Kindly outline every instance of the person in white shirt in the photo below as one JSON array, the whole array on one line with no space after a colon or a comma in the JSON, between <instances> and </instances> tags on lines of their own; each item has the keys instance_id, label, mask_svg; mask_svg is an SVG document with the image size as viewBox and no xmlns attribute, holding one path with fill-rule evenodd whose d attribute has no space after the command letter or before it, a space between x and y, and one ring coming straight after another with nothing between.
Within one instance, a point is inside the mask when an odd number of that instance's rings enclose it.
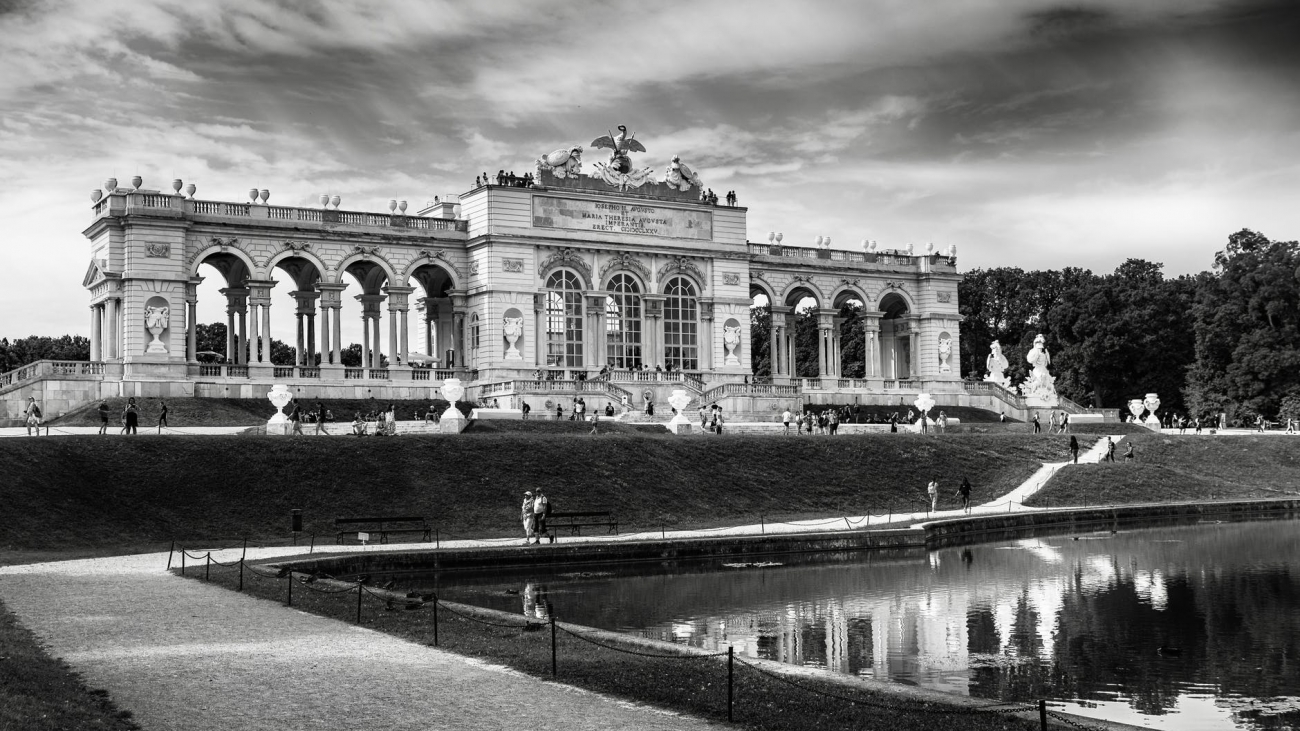
<instances>
[{"instance_id":1,"label":"person in white shirt","mask_svg":"<svg viewBox=\"0 0 1300 731\"><path fill-rule=\"evenodd\" d=\"M785 435L789 433L790 424L792 417L792 413L788 409L783 412L782 416L782 420L785 428Z\"/></svg>"},{"instance_id":2,"label":"person in white shirt","mask_svg":"<svg viewBox=\"0 0 1300 731\"><path fill-rule=\"evenodd\" d=\"M540 544L542 541L542 536L547 533L546 522L546 516L549 511L548 500L540 488L536 492L532 502L533 520L533 530L536 537L536 543Z\"/></svg>"}]
</instances>

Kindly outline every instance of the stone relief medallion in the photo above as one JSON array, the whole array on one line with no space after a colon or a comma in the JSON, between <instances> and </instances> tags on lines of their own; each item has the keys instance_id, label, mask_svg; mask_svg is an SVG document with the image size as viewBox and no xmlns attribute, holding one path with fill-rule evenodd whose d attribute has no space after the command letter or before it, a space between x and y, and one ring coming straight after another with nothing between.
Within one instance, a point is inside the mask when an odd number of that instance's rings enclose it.
<instances>
[{"instance_id":1,"label":"stone relief medallion","mask_svg":"<svg viewBox=\"0 0 1300 731\"><path fill-rule=\"evenodd\" d=\"M739 274L733 273L727 273L723 275L724 285L739 285Z\"/></svg>"},{"instance_id":2,"label":"stone relief medallion","mask_svg":"<svg viewBox=\"0 0 1300 731\"><path fill-rule=\"evenodd\" d=\"M146 256L153 258L170 258L170 243L146 243Z\"/></svg>"},{"instance_id":3,"label":"stone relief medallion","mask_svg":"<svg viewBox=\"0 0 1300 731\"><path fill-rule=\"evenodd\" d=\"M503 271L513 273L523 272L524 268L524 261L520 259L505 258L507 259L503 259Z\"/></svg>"}]
</instances>

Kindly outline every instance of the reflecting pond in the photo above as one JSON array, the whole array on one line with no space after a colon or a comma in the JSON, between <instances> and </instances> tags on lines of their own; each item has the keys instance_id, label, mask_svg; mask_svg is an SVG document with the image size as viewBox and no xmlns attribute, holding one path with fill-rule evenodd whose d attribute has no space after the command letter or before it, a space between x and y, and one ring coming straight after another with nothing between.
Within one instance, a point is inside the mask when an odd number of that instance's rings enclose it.
<instances>
[{"instance_id":1,"label":"reflecting pond","mask_svg":"<svg viewBox=\"0 0 1300 731\"><path fill-rule=\"evenodd\" d=\"M692 562L468 576L449 574L412 582L436 590L446 599L541 616L550 610L563 620L716 650L733 644L741 654L1010 702L1061 699L1069 712L1156 728L1184 730L1300 728L1300 520L1145 529L1129 532L1039 538L934 551L874 552L774 559L757 563Z\"/></svg>"}]
</instances>

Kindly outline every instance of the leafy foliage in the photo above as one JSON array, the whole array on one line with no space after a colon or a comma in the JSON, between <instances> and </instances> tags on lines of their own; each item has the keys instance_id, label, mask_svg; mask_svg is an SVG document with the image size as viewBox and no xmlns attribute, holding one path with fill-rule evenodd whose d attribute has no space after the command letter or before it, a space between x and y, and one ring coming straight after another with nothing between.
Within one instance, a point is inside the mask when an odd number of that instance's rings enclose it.
<instances>
[{"instance_id":1,"label":"leafy foliage","mask_svg":"<svg viewBox=\"0 0 1300 731\"><path fill-rule=\"evenodd\" d=\"M66 335L58 337L34 336L14 340L0 339L0 374L40 360L88 361L90 356L90 343L88 338L78 335Z\"/></svg>"}]
</instances>

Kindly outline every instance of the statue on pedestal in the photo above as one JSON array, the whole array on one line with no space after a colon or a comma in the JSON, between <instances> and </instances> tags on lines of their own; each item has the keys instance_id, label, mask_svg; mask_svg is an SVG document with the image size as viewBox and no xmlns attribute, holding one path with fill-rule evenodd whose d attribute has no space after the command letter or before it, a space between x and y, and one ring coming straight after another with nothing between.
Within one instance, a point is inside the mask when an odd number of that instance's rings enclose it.
<instances>
[{"instance_id":1,"label":"statue on pedestal","mask_svg":"<svg viewBox=\"0 0 1300 731\"><path fill-rule=\"evenodd\" d=\"M523 318L504 317L504 336L508 344L504 357L507 360L521 360L522 356L516 345L517 341L523 335Z\"/></svg>"},{"instance_id":2,"label":"statue on pedestal","mask_svg":"<svg viewBox=\"0 0 1300 731\"><path fill-rule=\"evenodd\" d=\"M590 176L599 179L610 185L617 186L622 191L632 188L637 188L652 181L651 177L653 172L651 168L634 169L629 153L634 152L647 152L646 148L629 133L625 125L618 125L618 134L611 133L593 140L591 146L596 149L605 148L613 150L609 163L594 163L595 172Z\"/></svg>"},{"instance_id":3,"label":"statue on pedestal","mask_svg":"<svg viewBox=\"0 0 1300 731\"><path fill-rule=\"evenodd\" d=\"M1005 374L1005 370L1009 367L1009 363L1003 353L999 342L995 340L990 345L991 352L986 359L986 367L989 373L984 377L984 381L998 384L1005 388L1010 389L1010 380Z\"/></svg>"},{"instance_id":4,"label":"statue on pedestal","mask_svg":"<svg viewBox=\"0 0 1300 731\"><path fill-rule=\"evenodd\" d=\"M1026 361L1033 367L1029 377L1021 387L1024 396L1037 399L1047 406L1054 406L1058 404L1059 400L1054 387L1054 377L1049 374L1048 367L1051 362L1050 355L1045 345L1045 337L1040 334L1035 337L1032 348L1026 355Z\"/></svg>"},{"instance_id":5,"label":"statue on pedestal","mask_svg":"<svg viewBox=\"0 0 1300 731\"><path fill-rule=\"evenodd\" d=\"M943 337L938 342L938 354L940 365L939 369L940 373L951 373L951 368L949 361L951 354L952 341L950 337Z\"/></svg>"}]
</instances>

